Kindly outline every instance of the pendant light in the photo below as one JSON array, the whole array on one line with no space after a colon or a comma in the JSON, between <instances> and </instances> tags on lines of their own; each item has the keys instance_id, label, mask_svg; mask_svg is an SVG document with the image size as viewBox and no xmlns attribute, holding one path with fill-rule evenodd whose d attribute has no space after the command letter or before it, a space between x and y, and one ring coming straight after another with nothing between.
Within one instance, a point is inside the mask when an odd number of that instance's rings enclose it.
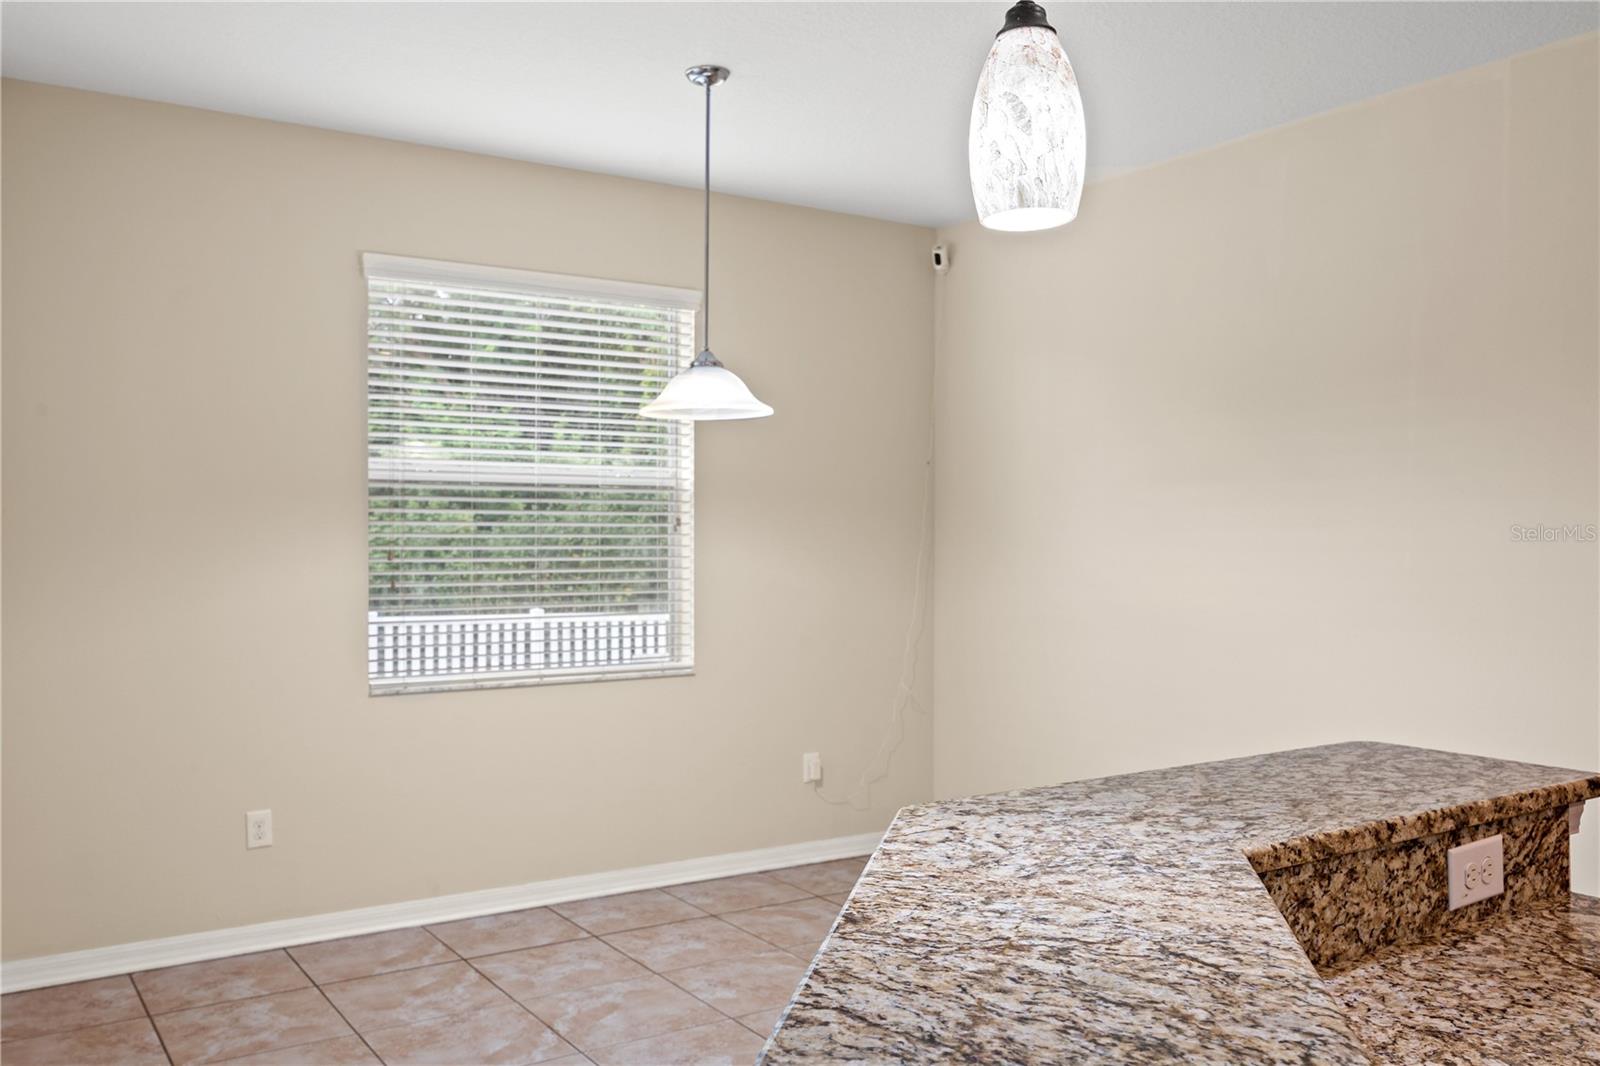
<instances>
[{"instance_id":1,"label":"pendant light","mask_svg":"<svg viewBox=\"0 0 1600 1066\"><path fill-rule=\"evenodd\" d=\"M722 420L764 417L773 414L773 408L757 399L739 377L724 367L709 348L710 171L711 91L713 86L727 79L731 71L715 64L690 67L685 73L690 82L704 87L706 104L704 220L704 309L702 315L705 345L689 367L672 378L657 396L640 409L641 416L690 420Z\"/></svg>"},{"instance_id":2,"label":"pendant light","mask_svg":"<svg viewBox=\"0 0 1600 1066\"><path fill-rule=\"evenodd\" d=\"M997 230L1024 231L1047 229L1071 222L1077 215L1086 164L1086 140L1081 98L1074 72L1054 28L1047 23L1045 9L1031 0L1021 0L1009 10L982 69L973 104L969 136L969 167L974 198L982 226Z\"/></svg>"}]
</instances>

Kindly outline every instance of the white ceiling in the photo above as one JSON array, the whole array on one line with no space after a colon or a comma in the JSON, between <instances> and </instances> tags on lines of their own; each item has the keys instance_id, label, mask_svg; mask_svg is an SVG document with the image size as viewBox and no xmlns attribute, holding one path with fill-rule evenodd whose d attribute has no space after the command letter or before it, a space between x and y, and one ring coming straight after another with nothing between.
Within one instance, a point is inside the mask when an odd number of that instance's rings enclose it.
<instances>
[{"instance_id":1,"label":"white ceiling","mask_svg":"<svg viewBox=\"0 0 1600 1066\"><path fill-rule=\"evenodd\" d=\"M684 185L699 183L701 98L680 72L696 62L731 66L734 77L716 92L715 183L723 191L903 221L937 225L974 216L966 178L965 137L975 78L1008 3L128 3L7 3L0 10L0 67L7 76ZM1091 178L1157 162L1350 102L1597 29L1600 5L1592 2L1047 3L1083 86Z\"/></svg>"}]
</instances>

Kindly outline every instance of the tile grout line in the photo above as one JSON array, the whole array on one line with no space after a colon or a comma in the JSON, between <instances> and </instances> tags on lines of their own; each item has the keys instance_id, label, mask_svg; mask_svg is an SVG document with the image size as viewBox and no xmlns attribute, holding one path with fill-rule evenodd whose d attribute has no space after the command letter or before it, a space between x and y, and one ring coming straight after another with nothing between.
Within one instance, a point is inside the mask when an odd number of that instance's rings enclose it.
<instances>
[{"instance_id":1,"label":"tile grout line","mask_svg":"<svg viewBox=\"0 0 1600 1066\"><path fill-rule=\"evenodd\" d=\"M170 1051L166 1047L164 1039L154 1021L154 1016L149 1009L142 992L130 972L127 976L130 985L134 990L152 1030L157 1037L159 1045L170 1066L175 1066L175 1062Z\"/></svg>"},{"instance_id":2,"label":"tile grout line","mask_svg":"<svg viewBox=\"0 0 1600 1066\"><path fill-rule=\"evenodd\" d=\"M278 989L271 991L176 1008L172 1010L148 1014L152 1021L158 1017L166 1017L182 1013L205 1010L258 1000L305 990L311 988L321 990L322 986L312 978L291 955L291 959L310 984L301 987ZM420 966L412 966L394 970L387 970L358 977L344 978L326 983L331 985L340 984L398 973L412 972L434 966L452 965L457 961L467 961L459 959L425 964ZM202 960L202 962L222 961L243 956L229 956L219 960ZM92 1028L98 1026L86 1026L81 1028ZM64 1032L78 1030L64 1030ZM244 954L257 954L253 952Z\"/></svg>"},{"instance_id":3,"label":"tile grout line","mask_svg":"<svg viewBox=\"0 0 1600 1066\"><path fill-rule=\"evenodd\" d=\"M652 972L660 976L696 999L722 1014L727 1018L739 1024L744 1025L740 1016L731 1013L718 1007L677 982L672 976L673 973L678 973L684 970L691 969L701 965L715 965L715 961L739 961L745 959L755 957L748 955L740 955L731 959L723 960L716 960L712 963L694 964L688 966L678 967L671 971L660 971L647 967ZM796 962L801 966L802 970L801 976L796 982L795 989L798 990L799 985L803 982L809 969L809 962L796 958ZM731 923L725 923L731 928L737 929L741 932L745 932L749 935L770 944L771 942L753 933L740 929ZM792 953L787 949L777 945L772 945L772 949L793 957ZM777 1005L780 1012L787 1003L787 999L784 1004ZM759 1007L754 1010L762 1010L769 1009L768 1007ZM726 912L729 913L743 913L740 911ZM794 993L792 990L789 997L792 999ZM745 910L753 910L761 908L748 908ZM749 1029L748 1025L743 1027ZM753 1011L745 1013L753 1013Z\"/></svg>"},{"instance_id":4,"label":"tile grout line","mask_svg":"<svg viewBox=\"0 0 1600 1066\"><path fill-rule=\"evenodd\" d=\"M378 971L374 973L351 977L343 977L325 982L317 982L313 979L313 985L320 988L325 986L345 984L357 981L403 973L409 973L433 967L450 965L468 960L459 958L442 960L413 966L407 966L394 969ZM260 998L258 997L244 997L248 998Z\"/></svg>"},{"instance_id":5,"label":"tile grout line","mask_svg":"<svg viewBox=\"0 0 1600 1066\"><path fill-rule=\"evenodd\" d=\"M508 992L474 964L474 958L484 958L524 950L532 950L532 948L509 949L508 951L491 953L481 956L465 956L446 943L430 928L426 925L406 928L417 928L426 932L456 957L455 961L465 963L473 973L485 981L508 1000L510 1006L522 1010L548 1029L566 1044L572 1052L582 1054L581 1049L552 1025L539 1016L530 1008ZM436 1018L423 1020L438 1020L438 1018L454 1018L507 1009L506 1005L497 1005L493 1007L486 1007L475 1010L463 1011L441 1015ZM360 1030L355 1027L329 999L330 1005L350 1027L381 1063L386 1061L376 1051ZM439 965L454 965L454 961L438 962L416 967L409 967L402 970L387 971L369 976L383 976L389 973L409 972ZM555 941L533 947L541 947L564 943L574 943L587 939L599 939L583 929L584 936ZM347 978L339 981L327 982L331 984L340 984L365 978ZM381 1028L402 1028L412 1023L398 1023L394 1026L386 1026ZM326 998L328 998L325 991L320 984L313 983ZM567 1057L568 1053L561 1053L553 1058ZM529 910L550 908L526 908ZM307 974L308 980L311 975Z\"/></svg>"},{"instance_id":6,"label":"tile grout line","mask_svg":"<svg viewBox=\"0 0 1600 1066\"><path fill-rule=\"evenodd\" d=\"M669 1030L650 1036L599 1046L594 1049L594 1055L602 1052L692 1031L722 1025L723 1021L730 1020L725 1016L715 1021L698 1023L690 1026ZM748 1027L740 1025L743 1030L750 1031ZM731 1019L738 1025L737 1019ZM587 1058L589 1053L583 1052Z\"/></svg>"},{"instance_id":7,"label":"tile grout line","mask_svg":"<svg viewBox=\"0 0 1600 1066\"><path fill-rule=\"evenodd\" d=\"M784 888L810 895L815 895L811 890L796 886L770 875L752 874L745 875L735 875L729 878L715 879L710 880L735 880L746 877L768 876L780 886ZM657 890L672 896L698 909L705 910L702 906L694 903L676 894L672 889L688 888L698 884L703 884L708 882L688 882L678 885L665 886ZM740 910L753 908L734 908ZM709 915L714 912L706 911ZM758 906L769 904L758 904Z\"/></svg>"},{"instance_id":8,"label":"tile grout line","mask_svg":"<svg viewBox=\"0 0 1600 1066\"><path fill-rule=\"evenodd\" d=\"M100 1022L90 1025L79 1026L75 1028L42 1033L31 1036L13 1038L0 1043L0 1051L7 1047L15 1048L17 1046L38 1041L50 1040L122 1025L140 1020L137 1016L106 1022ZM162 1050L169 1063L172 1061L163 1044ZM154 1030L153 1019L147 1015L144 1020L151 1021ZM158 1043L161 1035L157 1031ZM109 975L114 977L123 975Z\"/></svg>"},{"instance_id":9,"label":"tile grout line","mask_svg":"<svg viewBox=\"0 0 1600 1066\"><path fill-rule=\"evenodd\" d=\"M550 1021L543 1018L529 1006L522 1004L534 1017L549 1028L564 1040L576 1051L593 1061L591 1052L597 1054L606 1048L620 1046L633 1041L620 1041L614 1044L600 1045L590 1048L579 1045L575 1039L565 1033ZM613 985L624 984L640 978L629 978L620 981L608 982L573 991L593 991ZM659 976L656 972L645 965L646 972L652 976ZM667 1033L682 1031L681 1029L673 1029L657 1035L667 1035ZM566 993L555 993L555 995L561 995ZM642 1039L651 1039L650 1036Z\"/></svg>"},{"instance_id":10,"label":"tile grout line","mask_svg":"<svg viewBox=\"0 0 1600 1066\"><path fill-rule=\"evenodd\" d=\"M321 985L315 980L298 960L294 958L292 954L285 950L285 954L289 956L292 962L323 999L351 1031L363 1044L379 1063L385 1063L384 1059L369 1042L364 1034L356 1027L350 1021L331 999Z\"/></svg>"},{"instance_id":11,"label":"tile grout line","mask_svg":"<svg viewBox=\"0 0 1600 1066\"><path fill-rule=\"evenodd\" d=\"M780 945L776 944L764 937L736 925L723 919L724 923L728 928L733 929L745 935L768 944L779 950L783 950Z\"/></svg>"},{"instance_id":12,"label":"tile grout line","mask_svg":"<svg viewBox=\"0 0 1600 1066\"><path fill-rule=\"evenodd\" d=\"M531 1006L512 996L513 1001L567 1044L573 1051L583 1055L588 1059L588 1052L577 1044L574 1040L550 1021L540 1016ZM485 975L485 979L490 981L499 990L499 985L494 983L492 979ZM500 989L503 994L510 995L504 989ZM612 984L625 982L608 982ZM598 985L593 988L605 987Z\"/></svg>"},{"instance_id":13,"label":"tile grout line","mask_svg":"<svg viewBox=\"0 0 1600 1066\"><path fill-rule=\"evenodd\" d=\"M721 918L726 915L744 913L769 907L784 906L796 903L806 902L812 899L821 899L825 902L828 902L824 897L801 889L795 889L806 894L794 898L758 904L746 907L738 907L716 912L705 912L706 916Z\"/></svg>"},{"instance_id":14,"label":"tile grout line","mask_svg":"<svg viewBox=\"0 0 1600 1066\"><path fill-rule=\"evenodd\" d=\"M466 957L452 947L446 942L426 924L414 927L421 930L438 943L447 951L456 957L459 961L466 961Z\"/></svg>"},{"instance_id":15,"label":"tile grout line","mask_svg":"<svg viewBox=\"0 0 1600 1066\"><path fill-rule=\"evenodd\" d=\"M750 907L744 907L716 913L706 911L685 900L679 900L687 905L693 907L700 912L698 916L678 918L660 922L656 922L599 932L594 931L584 926L574 919L561 916L579 928L583 932L582 936L549 941L542 943L481 953L468 956L457 954L465 961L496 957L523 951L530 951L565 943L572 943L585 939L593 939L617 949L605 938L625 933L631 933L651 929L656 929L689 921L698 921L707 918L723 919L726 914L744 913L770 906L781 906L793 903L806 902L812 899L820 900L832 906L843 906L839 904L834 904L822 896L797 888L796 891L809 892L805 896L773 903L760 904ZM437 935L425 926L407 927L425 929L437 939ZM609 897L594 897L598 899ZM666 889L661 889L657 891L666 891ZM546 909L555 910L551 907Z\"/></svg>"},{"instance_id":16,"label":"tile grout line","mask_svg":"<svg viewBox=\"0 0 1600 1066\"><path fill-rule=\"evenodd\" d=\"M75 1025L68 1028L39 1033L24 1037L8 1037L4 1035L3 1024L0 1024L0 1049L7 1043L14 1044L26 1040L32 1040L53 1036L61 1036L69 1033L98 1028L108 1025L137 1020L136 1016L86 1024ZM127 978L139 999L145 1018L152 1021L153 1029L153 1017L132 979L134 973L143 971L129 971L123 973L106 975L99 978L93 978L80 982L68 982L62 985L46 986L36 989L25 989L17 992L7 993L0 999L10 999L14 997L55 988L68 987L74 985L113 980L120 977Z\"/></svg>"},{"instance_id":17,"label":"tile grout line","mask_svg":"<svg viewBox=\"0 0 1600 1066\"><path fill-rule=\"evenodd\" d=\"M327 981L318 981L298 959L294 959L294 952L287 948L280 948L306 976L306 980L320 988L325 984L346 984L352 981L364 981L375 976L388 976L392 973L410 973L414 970L425 970L430 967L444 967L466 961L457 950L438 938L434 931L424 925L407 925L401 928L391 928L383 933L362 933L362 936L381 936L385 933L405 933L417 928L431 937L454 957L439 959L435 962L421 962L413 967L396 967L392 970L379 970L375 973L363 973ZM360 936L350 936L340 940L360 940ZM331 944L337 941L321 940L317 944Z\"/></svg>"},{"instance_id":18,"label":"tile grout line","mask_svg":"<svg viewBox=\"0 0 1600 1066\"><path fill-rule=\"evenodd\" d=\"M747 954L740 954L724 959L712 960L708 962L692 964L675 968L669 971L660 970L639 959L634 960L645 967L647 971L665 980L674 987L679 989L692 998L708 1007L726 1019L734 1022L750 1032L749 1027L743 1024L739 1016L732 1014L701 997L690 989L683 986L673 978L672 974L702 966L714 965L720 962L732 962L741 961L756 956ZM766 943L771 944L771 942L758 935L742 929L725 920L722 914L715 914L710 916L722 922L726 927L753 937ZM753 910L758 910L765 906L780 906L784 904L765 904L750 908L725 912L723 913L742 913ZM791 954L786 950L777 945L771 945L771 949L780 951L785 954ZM614 945L608 945L626 955L627 953ZM803 971L800 980L796 982L796 989L804 977ZM804 968L807 964L803 961L796 959ZM769 1008L759 1007L755 1010L763 1010ZM787 902L800 902L800 900L784 901ZM812 898L821 898L813 894ZM692 1026L688 1028L696 1028L700 1026ZM701 1023L705 1024L719 1024L717 1023ZM672 1030L675 1032L684 1030ZM802 891L808 890L798 889Z\"/></svg>"},{"instance_id":19,"label":"tile grout line","mask_svg":"<svg viewBox=\"0 0 1600 1066\"><path fill-rule=\"evenodd\" d=\"M226 1059L207 1059L195 1060L191 1066L225 1066L256 1055L296 1050L311 1047L317 1044L331 1041L347 1039L347 1035L336 1037L324 1037L309 1041L267 1048ZM379 1062L384 1063L380 1057Z\"/></svg>"},{"instance_id":20,"label":"tile grout line","mask_svg":"<svg viewBox=\"0 0 1600 1066\"><path fill-rule=\"evenodd\" d=\"M151 1014L151 1020L161 1017L168 1017L183 1013L205 1010L277 996L317 987L314 982L307 986L276 990L188 1006Z\"/></svg>"},{"instance_id":21,"label":"tile grout line","mask_svg":"<svg viewBox=\"0 0 1600 1066\"><path fill-rule=\"evenodd\" d=\"M720 1017L717 1021L707 1022L697 1022L693 1024L674 1027L648 1036L625 1040L603 1045L596 1045L592 1050L592 1054L596 1055L607 1050L656 1039L721 1023ZM571 1044L586 1056L591 1056L591 1051L580 1047L569 1040Z\"/></svg>"},{"instance_id":22,"label":"tile grout line","mask_svg":"<svg viewBox=\"0 0 1600 1066\"><path fill-rule=\"evenodd\" d=\"M575 1052L582 1053L576 1044L547 1020L541 1017L528 1005L498 984L492 976L484 972L475 965L473 959L469 958L465 960L471 969L498 991L509 999L512 1004L524 1011L542 1025ZM554 943L571 943L576 941L560 941ZM561 1058L565 1054L552 1057ZM591 936L587 939L595 939Z\"/></svg>"},{"instance_id":23,"label":"tile grout line","mask_svg":"<svg viewBox=\"0 0 1600 1066\"><path fill-rule=\"evenodd\" d=\"M530 951L565 944L572 944L581 942L585 940L601 940L599 936L585 931L582 936L550 941L519 947L505 949L467 956L459 956L462 960L470 963L478 959L494 958L525 951Z\"/></svg>"},{"instance_id":24,"label":"tile grout line","mask_svg":"<svg viewBox=\"0 0 1600 1066\"><path fill-rule=\"evenodd\" d=\"M698 920L698 918L679 918L600 933L590 929L577 920L561 913L555 908L568 904L556 904L545 908L584 931L587 935L597 938L623 932L631 932L637 929L654 928L683 921ZM715 917L703 909L678 897L673 896L664 889L642 890L643 891L659 891L665 893L678 902L698 912L698 917ZM605 899L614 897L594 897L594 899ZM570 901L573 902L590 902L590 900Z\"/></svg>"},{"instance_id":25,"label":"tile grout line","mask_svg":"<svg viewBox=\"0 0 1600 1066\"><path fill-rule=\"evenodd\" d=\"M728 921L727 925L731 928L769 944L773 949L781 951L787 954L793 954L789 946L784 945L752 931L744 929ZM826 941L828 934L824 934L823 941L819 943L817 948L812 949L812 955L814 959L816 951L820 950L821 944ZM834 921L837 922L837 914ZM686 967L680 967L679 969L688 968ZM732 913L742 913L740 912L729 912ZM830 924L830 933L832 928Z\"/></svg>"},{"instance_id":26,"label":"tile grout line","mask_svg":"<svg viewBox=\"0 0 1600 1066\"><path fill-rule=\"evenodd\" d=\"M525 908L525 910L544 910L565 920L581 931L583 936L559 940L523 948L508 949L507 951L487 953L483 955L467 957L455 952L461 960L467 964L471 970L482 978L514 1004L547 1028L576 1052L588 1059L588 1052L550 1021L542 1017L528 1005L502 988L491 976L485 973L474 963L475 959L486 958L545 947L563 943L575 943L586 939L598 941L627 958L632 958L577 921L562 914L553 905L537 908ZM420 926L448 949L454 952L430 927ZM638 960L633 960L645 968L649 974L655 972ZM605 983L612 984L626 983L622 981ZM647 926L642 928L654 928L659 926ZM671 921L659 925L673 924ZM681 921L698 919L678 919ZM590 986L598 988L605 985ZM502 913L519 913L514 911ZM608 897L593 897L598 899Z\"/></svg>"},{"instance_id":27,"label":"tile grout line","mask_svg":"<svg viewBox=\"0 0 1600 1066\"><path fill-rule=\"evenodd\" d=\"M348 1039L345 1035L334 1037L323 1037L303 1042L262 1049L228 1059L208 1059L196 1060L191 1066L227 1066L231 1063L236 1063L241 1059L260 1054L295 1050L309 1047L333 1040L339 1040ZM352 1034L359 1038L360 1034L352 1029ZM385 1061L379 1058L380 1064Z\"/></svg>"},{"instance_id":28,"label":"tile grout line","mask_svg":"<svg viewBox=\"0 0 1600 1066\"><path fill-rule=\"evenodd\" d=\"M729 1012L708 1001L691 990L683 986L673 979L670 973L652 971L698 1001L704 1004L721 1015L726 1019L742 1025L740 1017ZM764 1006L745 1013L754 1013L754 1011L765 1010L770 1008ZM679 969L687 969L693 967L685 967ZM799 983L797 980L796 986L797 988ZM802 974L801 981L805 975ZM707 1024L717 1024L715 1023L704 1023ZM750 1027L745 1026L746 1030Z\"/></svg>"},{"instance_id":29,"label":"tile grout line","mask_svg":"<svg viewBox=\"0 0 1600 1066\"><path fill-rule=\"evenodd\" d=\"M588 1048L582 1046L551 1022L538 1014L532 1007L513 996L512 1000L567 1042L573 1048L586 1057L590 1057L591 1051L596 1054L604 1050L702 1027L713 1024L719 1024L720 1020L727 1019L737 1022L737 1018L727 1014L676 983L667 974L657 970L645 962L630 955L599 937L593 937L637 964L645 970L647 975L660 978L721 1016L717 1022L697 1022L692 1024L674 1027L652 1035ZM592 992L614 985L624 984L642 979L636 977L602 983L568 991ZM511 996L485 973L484 978L505 994ZM662 923L662 925L642 927L639 928L657 928L676 923ZM550 995L562 995L566 993L557 992ZM700 919L684 919L684 921L692 921ZM740 959L748 956L735 956ZM470 966L472 960L467 960Z\"/></svg>"},{"instance_id":30,"label":"tile grout line","mask_svg":"<svg viewBox=\"0 0 1600 1066\"><path fill-rule=\"evenodd\" d=\"M433 929L426 925L407 928L420 928L436 940L447 950L456 956L458 961L465 963L473 973L485 981L508 1000L511 1006L522 1010L548 1029L571 1048L575 1052L579 1052L577 1045L567 1038L525 1004L499 985L489 974L483 972L473 961L477 958L485 958L503 954L564 943L574 943L587 939L598 939L594 935L583 929L574 922L573 924L583 932L583 936L548 942L547 944L534 945L528 948L507 949L509 951L489 953L481 956L466 956L457 951L444 941ZM504 1010L505 1006L498 1005L494 1007L481 1008L477 1010L458 1012L452 1014L444 1015L440 1017L462 1017L494 1010ZM525 910L545 909L557 914L552 908L546 907L539 908L526 908ZM381 1062L386 1061L373 1049L374 1055L378 1057ZM410 1023L402 1023L395 1026L383 1028L398 1028ZM435 965L453 965L453 963L432 964ZM419 969L427 967L416 967L412 969ZM564 1053L555 1057L564 1057ZM514 911L505 913L519 913ZM347 1018L345 1023L350 1024ZM352 1030L356 1028L351 1024ZM329 982L335 984L341 982ZM367 1047L371 1048L370 1042ZM359 1036L360 1031L356 1030Z\"/></svg>"}]
</instances>

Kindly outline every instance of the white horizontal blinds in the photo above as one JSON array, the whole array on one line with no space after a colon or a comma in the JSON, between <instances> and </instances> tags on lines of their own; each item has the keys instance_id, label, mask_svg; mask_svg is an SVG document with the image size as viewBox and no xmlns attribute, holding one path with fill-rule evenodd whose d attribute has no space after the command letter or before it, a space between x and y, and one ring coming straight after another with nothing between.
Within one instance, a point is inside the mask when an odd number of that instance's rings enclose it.
<instances>
[{"instance_id":1,"label":"white horizontal blinds","mask_svg":"<svg viewBox=\"0 0 1600 1066\"><path fill-rule=\"evenodd\" d=\"M696 293L368 255L369 679L375 691L657 674L687 670L692 662L692 425L640 418L637 410L692 358Z\"/></svg>"}]
</instances>

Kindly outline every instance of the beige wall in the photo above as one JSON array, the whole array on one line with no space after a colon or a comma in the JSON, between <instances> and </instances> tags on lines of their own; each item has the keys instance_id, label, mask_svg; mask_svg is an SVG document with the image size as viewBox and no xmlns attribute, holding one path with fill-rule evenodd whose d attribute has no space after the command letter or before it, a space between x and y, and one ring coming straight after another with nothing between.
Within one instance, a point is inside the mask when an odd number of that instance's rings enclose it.
<instances>
[{"instance_id":1,"label":"beige wall","mask_svg":"<svg viewBox=\"0 0 1600 1066\"><path fill-rule=\"evenodd\" d=\"M696 192L41 86L4 82L4 728L4 955L12 958L877 829L905 802L1354 737L1391 740L1571 764L1600 765L1596 545L1513 543L1510 526L1600 522L1596 42L1589 37L1091 186L1076 224L1024 238L953 227L954 270L930 285L927 230L732 198L718 200L718 347L779 416L698 429L698 673L694 678L368 699L364 679L363 299L358 252L377 251L688 286L699 276ZM937 734L916 714L867 810L823 804L796 780L800 752L823 751L831 792L846 792L884 738L913 604L931 398L937 417L935 625L917 695L939 703ZM243 850L242 811L273 808L277 846ZM1579 884L1600 888L1600 828L1590 813Z\"/></svg>"},{"instance_id":2,"label":"beige wall","mask_svg":"<svg viewBox=\"0 0 1600 1066\"><path fill-rule=\"evenodd\" d=\"M930 794L929 726L918 716L866 810L824 804L798 781L801 752L822 751L831 791L844 793L879 747L896 691L915 584L929 434L932 304L925 229L726 197L717 202L718 350L779 413L771 420L699 427L696 677L371 699L365 687L364 293L358 253L367 250L683 286L699 285L698 192L10 81L4 84L4 955L12 958L880 829L898 806ZM245 852L242 812L262 806L275 811L276 847Z\"/></svg>"},{"instance_id":3,"label":"beige wall","mask_svg":"<svg viewBox=\"0 0 1600 1066\"><path fill-rule=\"evenodd\" d=\"M1588 767L1600 765L1595 543L1513 543L1512 524L1597 523L1597 245L1597 44L1592 36L1342 110L1087 188L1079 220L1058 232L1019 238L964 225L944 231L954 265L941 284L936 384L936 791L947 796L1353 738L1394 741ZM1600 888L1600 826L1591 810L1580 854L1580 884Z\"/></svg>"}]
</instances>

